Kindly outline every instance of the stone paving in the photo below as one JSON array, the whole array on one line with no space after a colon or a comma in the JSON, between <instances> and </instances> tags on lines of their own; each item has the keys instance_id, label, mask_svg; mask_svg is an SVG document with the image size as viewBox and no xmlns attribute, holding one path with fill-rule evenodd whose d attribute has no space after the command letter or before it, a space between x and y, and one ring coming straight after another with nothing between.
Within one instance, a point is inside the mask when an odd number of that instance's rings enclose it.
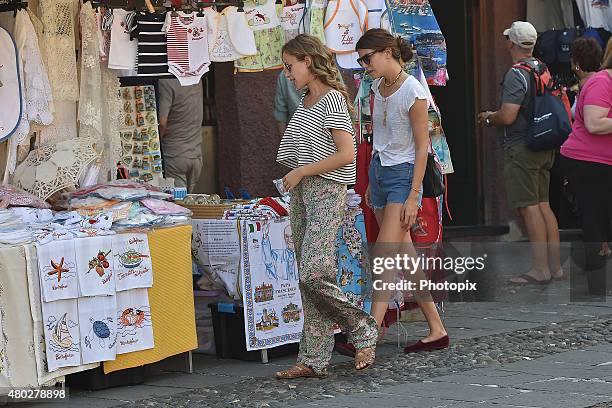
<instances>
[{"instance_id":1,"label":"stone paving","mask_svg":"<svg viewBox=\"0 0 612 408\"><path fill-rule=\"evenodd\" d=\"M510 275L525 272L527 260L515 255L509 263L507 257L495 265L496 276L486 278L492 284L496 302L450 302L443 317L452 342L449 350L406 356L397 345L414 341L426 334L427 328L423 322L403 323L392 328L378 348L376 364L365 373L356 373L350 359L335 354L329 378L317 380L278 381L272 378L274 372L294 364L295 357L274 359L268 364L217 359L211 356L195 355L193 374L170 372L150 378L142 385L91 392L71 390L71 401L58 404L37 404L36 407L164 407L289 407L296 408L319 407L490 408L524 407L543 408L612 408L612 296L606 301L585 297L584 276L572 273L572 280L539 287L512 288L498 284ZM494 258L502 252L487 248Z\"/></svg>"}]
</instances>

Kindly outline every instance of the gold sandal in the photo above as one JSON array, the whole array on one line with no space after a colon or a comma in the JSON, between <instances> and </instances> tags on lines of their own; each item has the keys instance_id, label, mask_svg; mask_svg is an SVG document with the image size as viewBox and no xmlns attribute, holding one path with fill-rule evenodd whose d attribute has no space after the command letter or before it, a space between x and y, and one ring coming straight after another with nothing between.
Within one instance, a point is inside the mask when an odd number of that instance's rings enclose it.
<instances>
[{"instance_id":1,"label":"gold sandal","mask_svg":"<svg viewBox=\"0 0 612 408\"><path fill-rule=\"evenodd\" d=\"M369 347L357 350L355 358L355 367L357 371L363 371L370 367L374 363L375 359L375 346ZM359 368L362 364L366 364L360 368Z\"/></svg>"},{"instance_id":2,"label":"gold sandal","mask_svg":"<svg viewBox=\"0 0 612 408\"><path fill-rule=\"evenodd\" d=\"M309 378L322 378L326 376L326 374L320 374L316 373L313 369L305 365L301 364L298 364L284 371L276 372L276 379L286 379Z\"/></svg>"}]
</instances>

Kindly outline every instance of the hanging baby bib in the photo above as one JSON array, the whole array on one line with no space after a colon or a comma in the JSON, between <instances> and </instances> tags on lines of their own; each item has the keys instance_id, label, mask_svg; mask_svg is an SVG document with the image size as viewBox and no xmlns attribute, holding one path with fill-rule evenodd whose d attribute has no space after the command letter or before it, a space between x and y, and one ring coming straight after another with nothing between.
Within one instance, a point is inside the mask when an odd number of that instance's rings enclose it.
<instances>
[{"instance_id":1,"label":"hanging baby bib","mask_svg":"<svg viewBox=\"0 0 612 408\"><path fill-rule=\"evenodd\" d=\"M340 54L349 54L353 53L357 42L367 29L367 25L368 11L367 6L363 0L331 0L328 4L326 13L324 29L327 46L335 53Z\"/></svg>"},{"instance_id":2,"label":"hanging baby bib","mask_svg":"<svg viewBox=\"0 0 612 408\"><path fill-rule=\"evenodd\" d=\"M21 103L22 99L21 94L22 93L18 67L16 46L10 34L4 29L0 27L0 101L13 101L13 103L3 103L3 107L0 111L0 143L13 134L19 125L23 107Z\"/></svg>"}]
</instances>

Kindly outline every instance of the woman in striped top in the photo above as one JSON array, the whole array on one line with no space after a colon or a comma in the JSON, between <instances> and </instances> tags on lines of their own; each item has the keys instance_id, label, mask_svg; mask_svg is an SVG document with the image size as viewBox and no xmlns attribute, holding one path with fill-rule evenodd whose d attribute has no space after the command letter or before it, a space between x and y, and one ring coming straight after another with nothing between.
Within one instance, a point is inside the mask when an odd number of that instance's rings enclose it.
<instances>
[{"instance_id":1,"label":"woman in striped top","mask_svg":"<svg viewBox=\"0 0 612 408\"><path fill-rule=\"evenodd\" d=\"M304 317L304 324L297 365L275 375L282 379L325 376L334 344L333 325L337 324L351 336L356 348L355 366L358 371L373 365L377 335L376 323L373 318L348 300L336 283L337 268L335 237L344 217L348 184L354 184L356 176L354 130L349 112L348 94L340 79L340 73L329 50L315 37L302 34L287 43L282 50L286 77L292 81L298 90L305 90L301 102L288 125L279 147L277 161L292 169L283 179L284 188L292 192L290 213L292 232L298 262Z\"/></svg>"}]
</instances>

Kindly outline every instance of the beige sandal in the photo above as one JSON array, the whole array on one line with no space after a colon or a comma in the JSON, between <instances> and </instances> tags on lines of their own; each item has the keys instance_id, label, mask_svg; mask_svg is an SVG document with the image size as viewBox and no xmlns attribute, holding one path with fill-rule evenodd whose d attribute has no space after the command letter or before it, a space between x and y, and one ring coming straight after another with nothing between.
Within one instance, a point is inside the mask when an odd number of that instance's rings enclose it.
<instances>
[{"instance_id":1,"label":"beige sandal","mask_svg":"<svg viewBox=\"0 0 612 408\"><path fill-rule=\"evenodd\" d=\"M309 378L322 378L326 376L326 374L320 374L316 373L313 369L305 365L301 364L298 364L284 371L276 372L276 379L286 379Z\"/></svg>"},{"instance_id":2,"label":"beige sandal","mask_svg":"<svg viewBox=\"0 0 612 408\"><path fill-rule=\"evenodd\" d=\"M369 347L357 350L355 358L355 367L357 371L362 371L368 368L374 363L375 359L375 346Z\"/></svg>"}]
</instances>

